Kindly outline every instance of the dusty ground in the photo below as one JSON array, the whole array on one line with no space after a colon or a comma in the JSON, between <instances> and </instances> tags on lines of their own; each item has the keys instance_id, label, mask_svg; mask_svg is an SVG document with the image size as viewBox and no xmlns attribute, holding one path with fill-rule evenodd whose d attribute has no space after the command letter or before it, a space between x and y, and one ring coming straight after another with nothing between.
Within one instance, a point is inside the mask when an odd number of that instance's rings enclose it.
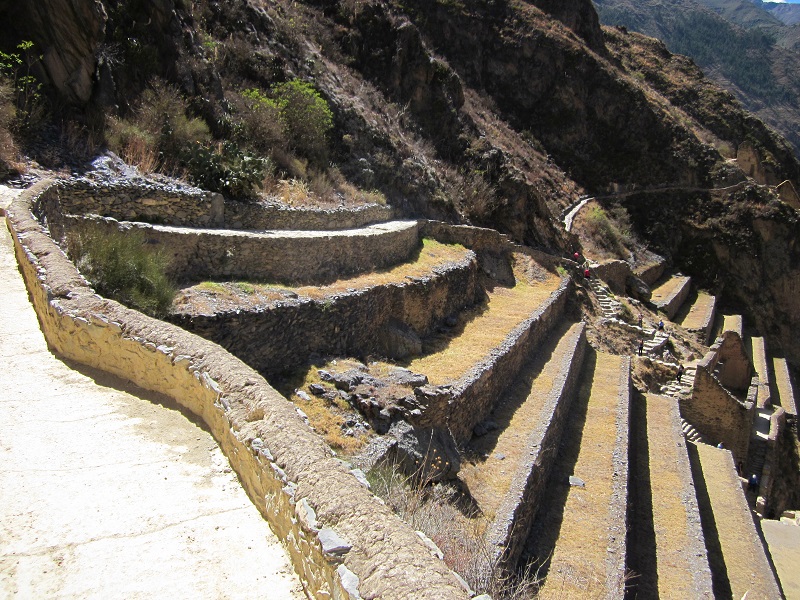
<instances>
[{"instance_id":1,"label":"dusty ground","mask_svg":"<svg viewBox=\"0 0 800 600\"><path fill-rule=\"evenodd\" d=\"M146 394L117 379L61 362L48 352L12 255L4 220L0 232L0 271L2 307L0 314L0 511L0 597L37 598L268 598L278 600L297 600L305 597L282 546L249 500L211 435L159 397Z\"/></svg>"}]
</instances>

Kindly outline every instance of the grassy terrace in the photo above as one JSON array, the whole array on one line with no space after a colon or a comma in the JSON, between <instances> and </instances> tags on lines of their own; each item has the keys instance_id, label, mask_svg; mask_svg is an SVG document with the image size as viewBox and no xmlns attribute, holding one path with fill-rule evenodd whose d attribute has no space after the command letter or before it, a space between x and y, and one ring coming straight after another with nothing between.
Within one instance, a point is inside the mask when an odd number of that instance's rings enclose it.
<instances>
[{"instance_id":1,"label":"grassy terrace","mask_svg":"<svg viewBox=\"0 0 800 600\"><path fill-rule=\"evenodd\" d=\"M603 353L587 352L579 393L569 415L558 457L555 462L536 527L540 534L537 545L537 557L546 558L552 550L552 558L546 581L538 598L607 598L606 579L611 520L609 507L612 500L614 477L613 456L617 438L617 417L622 357ZM572 474L585 481L585 487L570 486L567 481Z\"/></svg>"},{"instance_id":2,"label":"grassy terrace","mask_svg":"<svg viewBox=\"0 0 800 600\"><path fill-rule=\"evenodd\" d=\"M509 489L520 459L526 458L529 451L531 429L541 421L541 414L557 376L565 370L569 352L575 347L575 339L580 333L579 326L566 324L556 328L548 341L541 347L533 361L524 367L513 386L500 401L490 418L498 424L498 429L472 442L469 449L481 458L462 465L461 477L478 503L484 516L490 520L494 519L495 513Z\"/></svg>"},{"instance_id":3,"label":"grassy terrace","mask_svg":"<svg viewBox=\"0 0 800 600\"><path fill-rule=\"evenodd\" d=\"M399 284L409 279L426 277L450 264L465 260L471 255L470 251L459 245L442 244L431 239L424 239L421 248L411 259L390 268L362 274L322 286L285 286L277 283L225 282L203 282L179 291L173 306L174 312L185 312L189 311L207 313L234 308L244 309L268 306L274 302L286 300L287 292L295 294L300 298L313 299L324 299L350 291L388 284Z\"/></svg>"},{"instance_id":4,"label":"grassy terrace","mask_svg":"<svg viewBox=\"0 0 800 600\"><path fill-rule=\"evenodd\" d=\"M689 555L696 541L689 537L688 524L690 517L681 492L686 486L685 478L691 478L685 441L675 439L673 424L673 412L678 410L675 400L649 394L646 398L647 429L650 481L652 504L653 528L655 535L658 572L658 589L660 597L690 598L693 594L692 567Z\"/></svg>"},{"instance_id":5,"label":"grassy terrace","mask_svg":"<svg viewBox=\"0 0 800 600\"><path fill-rule=\"evenodd\" d=\"M680 324L683 327L687 329L703 329L708 323L716 301L715 297L702 291L697 293L697 297L690 307L688 312Z\"/></svg>"},{"instance_id":6,"label":"grassy terrace","mask_svg":"<svg viewBox=\"0 0 800 600\"><path fill-rule=\"evenodd\" d=\"M463 312L457 325L451 332L427 340L424 355L410 362L407 366L413 371L426 374L432 384L442 384L455 381L465 374L468 370L489 355L492 350L501 344L511 331L534 312L559 286L560 278L543 270L534 279L517 272L517 283L512 287L496 287L488 292L488 302Z\"/></svg>"},{"instance_id":7,"label":"grassy terrace","mask_svg":"<svg viewBox=\"0 0 800 600\"><path fill-rule=\"evenodd\" d=\"M680 276L672 276L656 288L652 290L651 302L657 305L660 303L665 301L681 287L684 285L687 278Z\"/></svg>"},{"instance_id":8,"label":"grassy terrace","mask_svg":"<svg viewBox=\"0 0 800 600\"><path fill-rule=\"evenodd\" d=\"M702 476L709 499L720 549L730 586L732 598L764 599L781 597L777 587L738 477L730 452L702 444L696 445L702 472Z\"/></svg>"}]
</instances>

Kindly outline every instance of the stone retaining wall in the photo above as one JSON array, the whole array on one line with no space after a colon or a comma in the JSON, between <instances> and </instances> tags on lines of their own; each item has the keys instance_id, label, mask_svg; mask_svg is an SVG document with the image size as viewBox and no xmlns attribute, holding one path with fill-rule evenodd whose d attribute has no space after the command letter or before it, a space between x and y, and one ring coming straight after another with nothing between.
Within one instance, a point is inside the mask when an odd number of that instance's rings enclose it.
<instances>
[{"instance_id":1,"label":"stone retaining wall","mask_svg":"<svg viewBox=\"0 0 800 600\"><path fill-rule=\"evenodd\" d=\"M692 589L694 598L714 598L711 572L708 560L707 548L702 526L696 488L692 473L688 448L689 443L683 433L680 410L671 397L664 397L669 406L670 422L670 430L669 434L677 448L678 459L675 468L679 476L681 487L673 491L680 496L685 507L685 525L690 547L684 549L684 555L691 572L686 574L692 578Z\"/></svg>"},{"instance_id":2,"label":"stone retaining wall","mask_svg":"<svg viewBox=\"0 0 800 600\"><path fill-rule=\"evenodd\" d=\"M680 400L681 415L696 428L701 435L715 445L720 442L733 453L736 461L746 462L752 423L755 415L755 403L740 401L722 386L721 382L714 376L708 356L698 364L691 396Z\"/></svg>"},{"instance_id":3,"label":"stone retaining wall","mask_svg":"<svg viewBox=\"0 0 800 600\"><path fill-rule=\"evenodd\" d=\"M373 204L351 207L340 207L331 209L295 207L276 204L260 203L248 203L227 201L225 205L225 226L232 229L261 230L339 230L360 228L372 224L392 220L394 211L390 206Z\"/></svg>"},{"instance_id":4,"label":"stone retaining wall","mask_svg":"<svg viewBox=\"0 0 800 600\"><path fill-rule=\"evenodd\" d=\"M59 183L58 192L63 214L86 215L93 214L125 221L135 221L176 226L257 230L338 230L358 228L392 219L393 209L389 206L373 204L353 207L311 208L285 206L277 203L257 202L242 202L224 199L222 195L183 185L170 186L151 181L119 180L114 182L100 183L86 179L74 179Z\"/></svg>"},{"instance_id":5,"label":"stone retaining wall","mask_svg":"<svg viewBox=\"0 0 800 600\"><path fill-rule=\"evenodd\" d=\"M681 307L688 297L691 290L691 277L684 277L683 280L669 296L662 301L655 303L656 307L665 313L669 319L672 319Z\"/></svg>"},{"instance_id":6,"label":"stone retaining wall","mask_svg":"<svg viewBox=\"0 0 800 600\"><path fill-rule=\"evenodd\" d=\"M136 229L144 233L145 243L164 250L170 260L167 273L177 281L186 282L233 279L293 284L326 284L345 276L388 267L407 260L421 244L416 221L399 221L376 225L361 229L329 232L248 232L229 230L178 228L140 223L120 222L110 218L68 217L63 219L68 236L88 229L123 230Z\"/></svg>"},{"instance_id":7,"label":"stone retaining wall","mask_svg":"<svg viewBox=\"0 0 800 600\"><path fill-rule=\"evenodd\" d=\"M479 299L481 289L477 280L477 262L473 252L464 259L439 269L429 277L382 285L349 292L321 300L303 299L288 299L267 309L241 310L200 316L172 315L170 320L190 331L218 343L264 375L271 376L306 363L312 354L323 356L363 356L373 353L391 358L402 358L394 344L392 332L404 331L418 337L427 335L448 316L456 314Z\"/></svg>"},{"instance_id":8,"label":"stone retaining wall","mask_svg":"<svg viewBox=\"0 0 800 600\"><path fill-rule=\"evenodd\" d=\"M517 469L508 492L497 511L496 516L487 533L487 539L494 558L511 567L516 565L524 546L542 499L552 465L558 454L565 419L568 414L580 375L586 346L585 327L581 323L581 330L575 341L574 351L565 354L564 361L568 364L562 365L545 404L544 411L549 416L545 421L533 424L526 446L530 450ZM627 454L625 452L623 470L627 473ZM623 503L621 517L625 521L625 508ZM624 562L625 553L623 546L621 557ZM621 538L624 547L624 532Z\"/></svg>"},{"instance_id":9,"label":"stone retaining wall","mask_svg":"<svg viewBox=\"0 0 800 600\"><path fill-rule=\"evenodd\" d=\"M106 183L98 183L84 178L60 182L57 189L62 214L88 215L93 214L128 221L138 221L179 226L206 227L223 227L225 223L225 202L222 195L186 186L166 186L154 182L130 181L124 180Z\"/></svg>"},{"instance_id":10,"label":"stone retaining wall","mask_svg":"<svg viewBox=\"0 0 800 600\"><path fill-rule=\"evenodd\" d=\"M508 386L532 351L542 342L554 325L561 320L572 283L570 278L564 277L559 286L541 306L510 333L499 347L495 348L490 354L457 381L447 386L423 386L415 391L425 409L417 424L426 427L440 427L447 424L457 443L462 443L471 439L473 427L488 416L501 393Z\"/></svg>"},{"instance_id":11,"label":"stone retaining wall","mask_svg":"<svg viewBox=\"0 0 800 600\"><path fill-rule=\"evenodd\" d=\"M53 185L48 180L34 185L10 206L7 219L21 269L48 344L59 355L130 380L141 387L170 396L206 423L239 477L245 489L283 543L310 596L317 599L465 599L470 596L458 579L392 511L368 492L301 419L292 404L274 391L260 375L217 345L170 324L155 320L96 295L31 214L31 202Z\"/></svg>"}]
</instances>

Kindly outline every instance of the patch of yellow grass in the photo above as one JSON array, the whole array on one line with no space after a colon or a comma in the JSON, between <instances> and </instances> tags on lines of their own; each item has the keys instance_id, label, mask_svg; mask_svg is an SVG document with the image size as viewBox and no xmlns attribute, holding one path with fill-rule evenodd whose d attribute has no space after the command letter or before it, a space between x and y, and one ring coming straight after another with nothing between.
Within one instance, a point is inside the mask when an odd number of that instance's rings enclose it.
<instances>
[{"instance_id":1,"label":"patch of yellow grass","mask_svg":"<svg viewBox=\"0 0 800 600\"><path fill-rule=\"evenodd\" d=\"M685 487L676 466L688 460L684 445L677 444L672 434L671 404L677 401L665 398L647 395L647 436L649 448L649 458L654 530L656 539L656 551L658 566L658 588L663 597L689 598L692 594L692 578L686 575L691 565L686 559L688 550L692 547L687 532L687 514L680 492Z\"/></svg>"},{"instance_id":2,"label":"patch of yellow grass","mask_svg":"<svg viewBox=\"0 0 800 600\"><path fill-rule=\"evenodd\" d=\"M584 374L578 401L586 405L586 415L577 460L571 473L587 482L585 487L570 486L563 512L563 516L545 588L547 592L542 598L553 597L585 597L590 590L596 587L598 573L605 582L605 566L609 541L609 505L612 499L614 466L612 460L616 443L618 395L622 360L619 356L597 353L594 369ZM563 480L571 474L554 469L554 474ZM562 577L571 572L570 578Z\"/></svg>"},{"instance_id":3,"label":"patch of yellow grass","mask_svg":"<svg viewBox=\"0 0 800 600\"><path fill-rule=\"evenodd\" d=\"M229 283L205 282L184 290L185 294L191 296L192 290L219 292L229 290L228 300L235 300L243 307L260 305L285 298L285 292L294 292L299 298L322 299L353 290L365 289L373 286L397 283L420 277L430 276L434 270L465 259L471 252L459 244L443 244L431 239L424 239L419 252L407 262L401 263L390 268L362 274L352 277L339 280L327 285L319 286L285 286L280 284L264 282L260 283L243 282ZM247 296L242 298L242 292Z\"/></svg>"},{"instance_id":4,"label":"patch of yellow grass","mask_svg":"<svg viewBox=\"0 0 800 600\"><path fill-rule=\"evenodd\" d=\"M703 327L715 298L707 293L701 291L697 293L697 300L693 303L686 316L682 321L681 326L687 329L699 329Z\"/></svg>"},{"instance_id":5,"label":"patch of yellow grass","mask_svg":"<svg viewBox=\"0 0 800 600\"><path fill-rule=\"evenodd\" d=\"M456 380L488 355L492 349L500 345L513 329L523 321L557 289L561 280L555 275L547 274L542 281L519 280L515 286L510 288L497 287L488 294L488 303L462 313L459 324L449 335L435 338L429 342L425 356L411 361L408 366L414 372L425 373L432 384L442 384Z\"/></svg>"}]
</instances>

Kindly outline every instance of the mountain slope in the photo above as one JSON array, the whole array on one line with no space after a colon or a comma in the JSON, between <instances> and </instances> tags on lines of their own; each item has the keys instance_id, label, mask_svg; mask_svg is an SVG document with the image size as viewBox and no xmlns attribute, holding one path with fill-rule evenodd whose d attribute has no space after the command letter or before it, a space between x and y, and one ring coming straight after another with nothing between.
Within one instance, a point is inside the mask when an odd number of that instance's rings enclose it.
<instances>
[{"instance_id":1,"label":"mountain slope","mask_svg":"<svg viewBox=\"0 0 800 600\"><path fill-rule=\"evenodd\" d=\"M602 23L620 25L663 40L671 51L689 56L701 66L708 76L730 91L749 109L787 138L798 153L800 146L800 54L777 44L776 39L783 34L788 41L796 33L756 5L743 0L646 0L635 2L628 0L595 0ZM746 29L740 23L748 23Z\"/></svg>"}]
</instances>

